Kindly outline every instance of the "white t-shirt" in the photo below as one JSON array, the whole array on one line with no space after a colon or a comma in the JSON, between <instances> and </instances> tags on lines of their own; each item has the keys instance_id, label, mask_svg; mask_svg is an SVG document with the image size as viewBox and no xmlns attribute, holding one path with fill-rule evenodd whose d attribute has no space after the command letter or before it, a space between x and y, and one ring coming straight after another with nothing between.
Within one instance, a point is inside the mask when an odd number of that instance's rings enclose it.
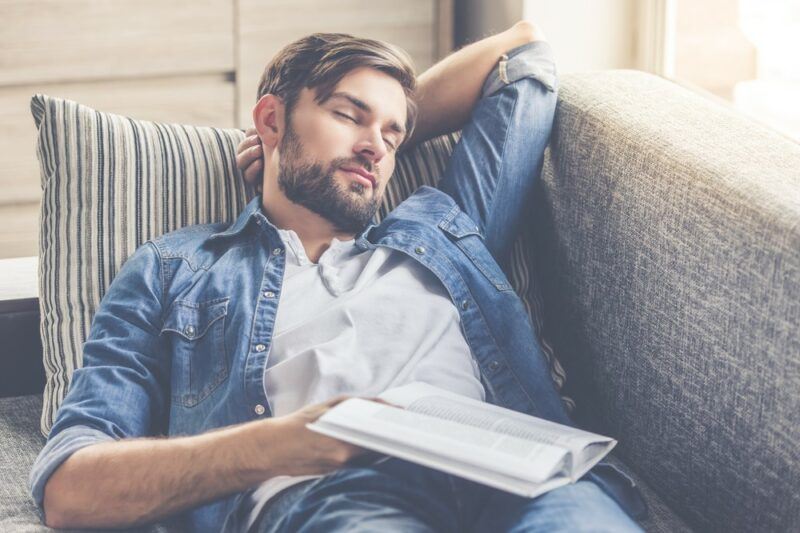
<instances>
[{"instance_id":1,"label":"white t-shirt","mask_svg":"<svg viewBox=\"0 0 800 533\"><path fill-rule=\"evenodd\" d=\"M310 261L298 236L293 230L278 229L286 247L286 266L270 351L264 375L264 388L274 416L282 416L310 404L321 402L340 394L375 396L389 388L416 381L422 381L456 393L483 401L485 396L478 368L461 330L459 314L443 285L430 271L403 253L384 247L366 251L356 248L354 240L340 241L335 237L315 265ZM250 526L268 499L286 487L314 476L279 476L262 483L254 493Z\"/></svg>"}]
</instances>

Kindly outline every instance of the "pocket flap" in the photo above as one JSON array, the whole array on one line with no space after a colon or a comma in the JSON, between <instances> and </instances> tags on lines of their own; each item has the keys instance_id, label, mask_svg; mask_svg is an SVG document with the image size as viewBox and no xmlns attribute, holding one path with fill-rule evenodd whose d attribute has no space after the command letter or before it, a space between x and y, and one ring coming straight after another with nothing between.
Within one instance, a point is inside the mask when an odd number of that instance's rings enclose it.
<instances>
[{"instance_id":1,"label":"pocket flap","mask_svg":"<svg viewBox=\"0 0 800 533\"><path fill-rule=\"evenodd\" d=\"M444 232L457 239L470 235L477 235L483 238L477 225L472 219L456 205L445 218L440 221L438 225Z\"/></svg>"},{"instance_id":2,"label":"pocket flap","mask_svg":"<svg viewBox=\"0 0 800 533\"><path fill-rule=\"evenodd\" d=\"M161 332L172 331L177 333L189 340L197 339L203 336L211 325L217 320L227 315L229 298L222 298L198 303L181 300L176 300L166 318Z\"/></svg>"},{"instance_id":3,"label":"pocket flap","mask_svg":"<svg viewBox=\"0 0 800 533\"><path fill-rule=\"evenodd\" d=\"M450 237L456 245L497 289L501 291L509 291L513 290L501 269L495 262L485 244L485 240L476 223L456 205L451 211L437 226Z\"/></svg>"}]
</instances>

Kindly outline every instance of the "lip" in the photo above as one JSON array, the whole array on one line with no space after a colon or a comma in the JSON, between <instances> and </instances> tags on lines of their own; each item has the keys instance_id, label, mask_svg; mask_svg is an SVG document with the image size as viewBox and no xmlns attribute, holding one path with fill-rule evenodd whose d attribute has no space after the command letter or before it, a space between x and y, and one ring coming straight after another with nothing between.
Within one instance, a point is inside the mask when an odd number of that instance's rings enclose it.
<instances>
[{"instance_id":1,"label":"lip","mask_svg":"<svg viewBox=\"0 0 800 533\"><path fill-rule=\"evenodd\" d=\"M376 185L376 181L373 175L366 171L360 168L356 167L341 167L341 170L357 175L363 179L369 182L370 186L374 188Z\"/></svg>"}]
</instances>

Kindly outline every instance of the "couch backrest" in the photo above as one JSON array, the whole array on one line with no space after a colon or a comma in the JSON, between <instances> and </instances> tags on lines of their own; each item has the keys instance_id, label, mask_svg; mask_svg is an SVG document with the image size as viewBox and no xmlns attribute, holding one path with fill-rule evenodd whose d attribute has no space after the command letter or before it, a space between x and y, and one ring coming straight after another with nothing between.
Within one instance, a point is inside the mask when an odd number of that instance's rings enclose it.
<instances>
[{"instance_id":1,"label":"couch backrest","mask_svg":"<svg viewBox=\"0 0 800 533\"><path fill-rule=\"evenodd\" d=\"M748 531L786 531L800 524L800 251L800 145L728 108L661 78L628 70L566 76L562 83L556 123L535 208L534 223L546 310L545 331L553 340L567 371L567 393L575 397L581 420L620 439L618 453L692 525L703 530Z\"/></svg>"}]
</instances>

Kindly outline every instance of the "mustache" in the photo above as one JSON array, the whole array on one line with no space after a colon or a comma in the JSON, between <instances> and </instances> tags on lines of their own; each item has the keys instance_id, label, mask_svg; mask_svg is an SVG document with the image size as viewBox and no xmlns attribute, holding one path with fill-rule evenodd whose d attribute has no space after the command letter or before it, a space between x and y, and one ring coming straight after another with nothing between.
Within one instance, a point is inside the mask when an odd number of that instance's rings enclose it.
<instances>
[{"instance_id":1,"label":"mustache","mask_svg":"<svg viewBox=\"0 0 800 533\"><path fill-rule=\"evenodd\" d=\"M358 166L373 174L378 178L380 177L380 172L377 167L366 158L357 156L356 158L338 158L334 160L333 165L337 168L344 166Z\"/></svg>"}]
</instances>

